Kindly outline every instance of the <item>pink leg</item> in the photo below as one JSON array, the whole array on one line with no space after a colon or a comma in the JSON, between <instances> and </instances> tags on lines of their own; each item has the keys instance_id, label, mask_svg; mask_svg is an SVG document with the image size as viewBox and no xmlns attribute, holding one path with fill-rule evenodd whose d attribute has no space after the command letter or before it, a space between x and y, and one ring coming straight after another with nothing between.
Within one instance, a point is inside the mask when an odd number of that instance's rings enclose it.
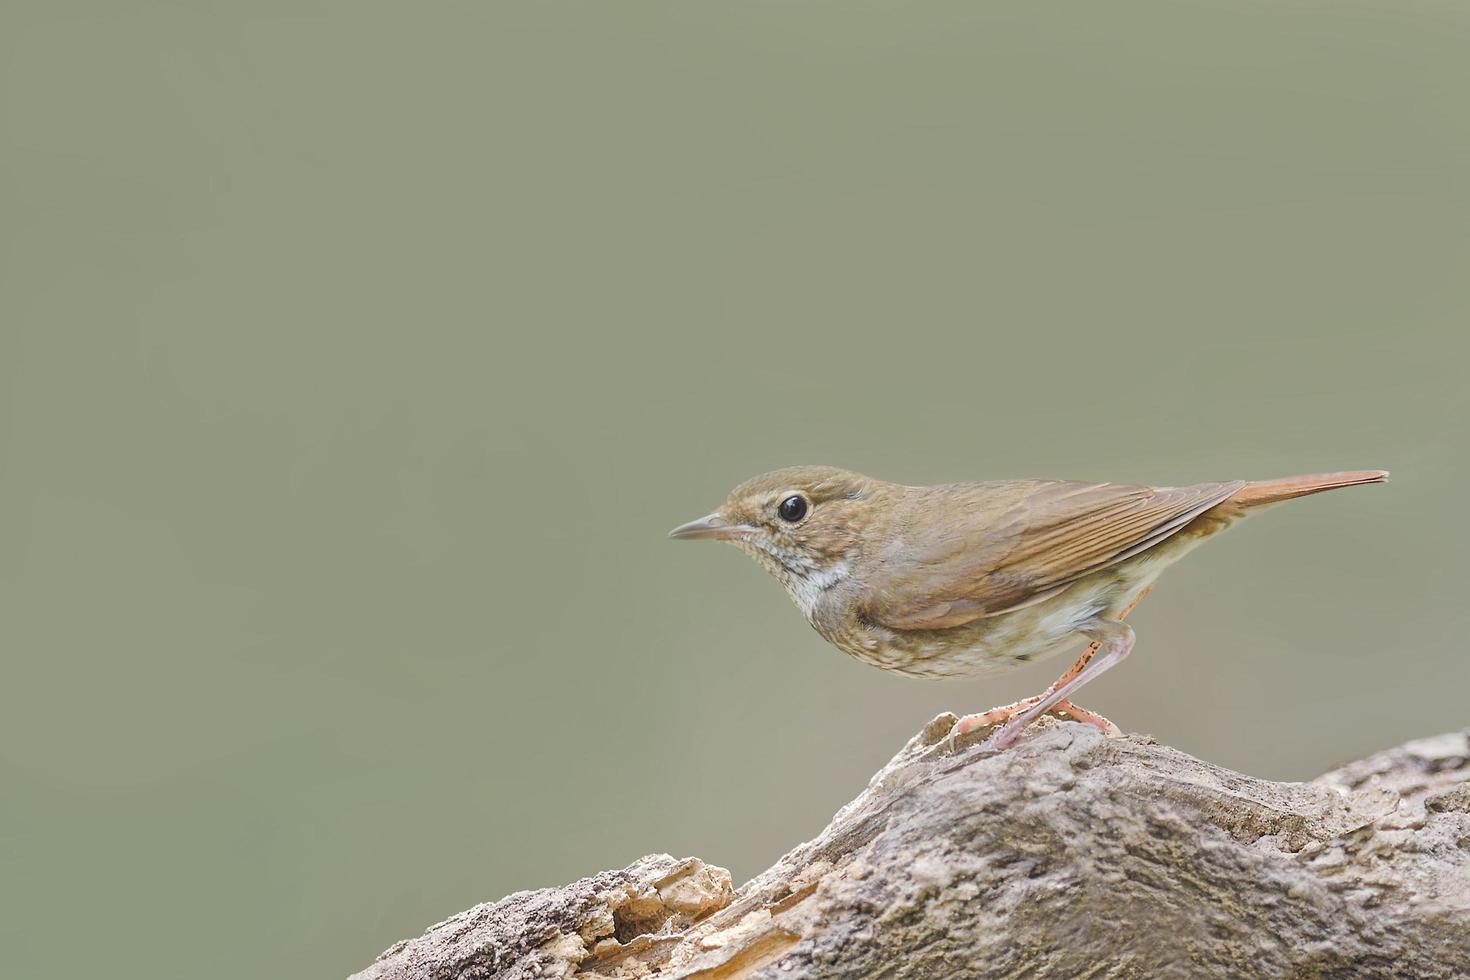
<instances>
[{"instance_id":1,"label":"pink leg","mask_svg":"<svg viewBox=\"0 0 1470 980\"><path fill-rule=\"evenodd\" d=\"M1048 690L1042 697L1044 697L1081 672L1098 650L1101 644L1099 640L1094 639L1077 659ZM1153 588L1154 583L1150 583L1134 596L1118 614L1117 619L1124 620L1135 607ZM1027 703L1041 698L1025 699L1017 704Z\"/></svg>"},{"instance_id":2,"label":"pink leg","mask_svg":"<svg viewBox=\"0 0 1470 980\"><path fill-rule=\"evenodd\" d=\"M1102 640L1094 639L1071 666L1042 694L984 712L963 717L955 725L949 735L950 740L976 730L1011 721L1027 709L1047 698L1082 672L1102 645ZM1044 711L1036 712L1031 720L1043 713L1049 713L1058 717L1094 725L1110 736L1121 734L1117 726L1104 717L1074 704L1064 696ZM1153 588L1151 583L1134 596L1119 613L1117 619L1122 621Z\"/></svg>"},{"instance_id":3,"label":"pink leg","mask_svg":"<svg viewBox=\"0 0 1470 980\"><path fill-rule=\"evenodd\" d=\"M1051 707L1048 713L1066 720L1073 720L1092 725L1098 728L1111 738L1123 734L1118 726L1102 715L1076 705L1068 699L1064 699Z\"/></svg>"},{"instance_id":4,"label":"pink leg","mask_svg":"<svg viewBox=\"0 0 1470 980\"><path fill-rule=\"evenodd\" d=\"M1098 652L1095 658L1085 655L1091 662L1086 670L1069 671L1031 705L1010 720L987 740L987 745L996 749L1005 749L1014 744L1023 730L1035 719L1066 699L1078 688L1125 658L1133 647L1135 637L1132 629L1121 621L1097 618L1087 623L1080 631L1097 642Z\"/></svg>"},{"instance_id":5,"label":"pink leg","mask_svg":"<svg viewBox=\"0 0 1470 980\"><path fill-rule=\"evenodd\" d=\"M982 713L968 715L957 721L951 733L951 737L958 737L980 729L992 727L1008 721L1042 700L1045 695L1037 695L1011 704L994 708ZM1073 720L1093 725L1112 737L1121 733L1118 727L1103 716L1076 705L1064 698L1051 706L1046 713L1065 720ZM1090 647L1088 653L1089 659L1092 651Z\"/></svg>"}]
</instances>

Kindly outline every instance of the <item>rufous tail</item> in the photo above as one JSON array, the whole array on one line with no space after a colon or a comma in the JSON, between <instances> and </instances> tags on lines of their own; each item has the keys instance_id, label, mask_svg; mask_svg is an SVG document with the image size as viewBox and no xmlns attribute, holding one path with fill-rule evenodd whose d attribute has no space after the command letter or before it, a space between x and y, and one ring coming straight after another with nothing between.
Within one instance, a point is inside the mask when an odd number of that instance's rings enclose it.
<instances>
[{"instance_id":1,"label":"rufous tail","mask_svg":"<svg viewBox=\"0 0 1470 980\"><path fill-rule=\"evenodd\" d=\"M1388 482L1389 472L1381 470L1362 470L1332 473L1307 475L1248 483L1228 499L1228 503L1245 508L1265 505L1333 489L1364 484L1375 484Z\"/></svg>"}]
</instances>

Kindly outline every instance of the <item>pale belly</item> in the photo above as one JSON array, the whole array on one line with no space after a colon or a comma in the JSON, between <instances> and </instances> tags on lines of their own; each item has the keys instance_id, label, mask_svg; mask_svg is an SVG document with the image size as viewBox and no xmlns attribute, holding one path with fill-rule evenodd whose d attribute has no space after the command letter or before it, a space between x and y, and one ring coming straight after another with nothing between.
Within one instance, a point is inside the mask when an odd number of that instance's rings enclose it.
<instances>
[{"instance_id":1,"label":"pale belly","mask_svg":"<svg viewBox=\"0 0 1470 980\"><path fill-rule=\"evenodd\" d=\"M1001 672L1066 651L1079 655L1089 640L1078 631L1092 617L1116 618L1130 601L1148 587L1183 549L1146 553L1081 579L1054 596L1030 606L944 630L899 631L873 626L827 638L841 649L866 663L910 676L930 678L971 677Z\"/></svg>"}]
</instances>

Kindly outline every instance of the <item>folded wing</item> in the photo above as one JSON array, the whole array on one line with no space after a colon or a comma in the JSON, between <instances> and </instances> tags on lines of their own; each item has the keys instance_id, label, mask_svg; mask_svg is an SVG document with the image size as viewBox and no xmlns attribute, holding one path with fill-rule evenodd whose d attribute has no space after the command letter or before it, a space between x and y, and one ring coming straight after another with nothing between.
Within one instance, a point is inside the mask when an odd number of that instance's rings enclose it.
<instances>
[{"instance_id":1,"label":"folded wing","mask_svg":"<svg viewBox=\"0 0 1470 980\"><path fill-rule=\"evenodd\" d=\"M1245 484L1237 481L1168 488L1059 481L1018 482L952 485L913 491L870 581L864 618L893 629L944 629L1044 600L1081 577L1142 552L1169 537L1202 512L1227 499ZM936 514L954 515L953 520L934 520Z\"/></svg>"}]
</instances>

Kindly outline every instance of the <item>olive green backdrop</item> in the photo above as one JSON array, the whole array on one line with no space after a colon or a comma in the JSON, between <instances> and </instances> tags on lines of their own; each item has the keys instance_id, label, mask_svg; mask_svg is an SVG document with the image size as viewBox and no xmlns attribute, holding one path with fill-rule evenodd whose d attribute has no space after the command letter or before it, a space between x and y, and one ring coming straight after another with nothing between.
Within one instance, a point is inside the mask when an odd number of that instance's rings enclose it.
<instances>
[{"instance_id":1,"label":"olive green backdrop","mask_svg":"<svg viewBox=\"0 0 1470 980\"><path fill-rule=\"evenodd\" d=\"M765 573L732 549L663 538L750 474L794 462L832 462L908 483L1036 475L1169 483L1383 465L1396 482L1296 503L1251 521L1178 566L1136 614L1137 655L1087 691L1083 703L1200 756L1267 777L1304 778L1377 747L1470 722L1465 507L1470 289L1470 12L1443 2L873 3L11 3L0 14L0 940L7 977L341 977L389 944L477 901L574 878L658 850L697 854L747 877L818 828L909 735L940 709L980 709L1040 690L1063 665L1053 661L995 679L936 684L885 676L824 646Z\"/></svg>"}]
</instances>

